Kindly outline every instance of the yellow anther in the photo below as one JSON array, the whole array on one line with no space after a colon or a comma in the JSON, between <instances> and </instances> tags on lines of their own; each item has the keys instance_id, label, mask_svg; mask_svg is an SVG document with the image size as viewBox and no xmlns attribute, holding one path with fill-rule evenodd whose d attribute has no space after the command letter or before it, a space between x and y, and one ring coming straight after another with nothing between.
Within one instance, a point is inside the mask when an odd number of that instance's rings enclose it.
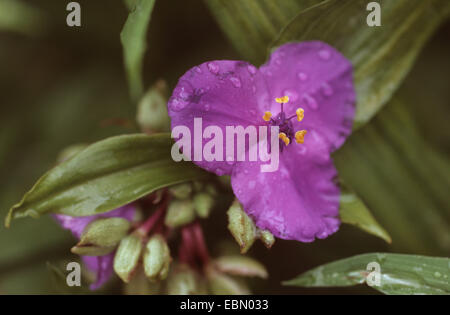
<instances>
[{"instance_id":1,"label":"yellow anther","mask_svg":"<svg viewBox=\"0 0 450 315\"><path fill-rule=\"evenodd\" d=\"M302 108L298 108L296 111L297 119L300 123L303 120L304 116L304 109Z\"/></svg>"},{"instance_id":2,"label":"yellow anther","mask_svg":"<svg viewBox=\"0 0 450 315\"><path fill-rule=\"evenodd\" d=\"M286 146L289 145L290 141L290 140L284 132L280 132L282 133L279 133L279 139L280 139L284 142Z\"/></svg>"},{"instance_id":3,"label":"yellow anther","mask_svg":"<svg viewBox=\"0 0 450 315\"><path fill-rule=\"evenodd\" d=\"M266 121L270 121L272 114L270 111L266 111L263 117L263 120Z\"/></svg>"},{"instance_id":4,"label":"yellow anther","mask_svg":"<svg viewBox=\"0 0 450 315\"><path fill-rule=\"evenodd\" d=\"M284 97L277 98L275 99L277 103L281 103L279 104L284 103L282 104L287 103L289 102L289 97L287 96L282 96Z\"/></svg>"},{"instance_id":5,"label":"yellow anther","mask_svg":"<svg viewBox=\"0 0 450 315\"><path fill-rule=\"evenodd\" d=\"M303 144L304 142L304 137L307 132L306 130L300 130L295 133L295 139L297 143Z\"/></svg>"}]
</instances>

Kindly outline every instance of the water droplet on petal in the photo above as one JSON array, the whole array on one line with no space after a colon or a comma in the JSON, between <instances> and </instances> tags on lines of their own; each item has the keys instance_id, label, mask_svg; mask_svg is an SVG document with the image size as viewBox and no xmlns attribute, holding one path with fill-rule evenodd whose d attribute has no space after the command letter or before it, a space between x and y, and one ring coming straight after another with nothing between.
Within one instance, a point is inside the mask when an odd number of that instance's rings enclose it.
<instances>
[{"instance_id":1,"label":"water droplet on petal","mask_svg":"<svg viewBox=\"0 0 450 315\"><path fill-rule=\"evenodd\" d=\"M303 145L300 145L296 146L298 153L302 155L305 155L307 151L307 147Z\"/></svg>"},{"instance_id":2,"label":"water droplet on petal","mask_svg":"<svg viewBox=\"0 0 450 315\"><path fill-rule=\"evenodd\" d=\"M315 98L310 95L306 93L303 96L303 100L311 109L316 110L317 110L319 106Z\"/></svg>"},{"instance_id":3,"label":"water droplet on petal","mask_svg":"<svg viewBox=\"0 0 450 315\"><path fill-rule=\"evenodd\" d=\"M285 95L289 97L289 101L290 101L294 102L298 100L299 96L297 92L295 90L287 89L288 90L284 90L283 95Z\"/></svg>"},{"instance_id":4,"label":"water droplet on petal","mask_svg":"<svg viewBox=\"0 0 450 315\"><path fill-rule=\"evenodd\" d=\"M243 172L245 173L243 174L248 174L250 172L246 169L245 168Z\"/></svg>"},{"instance_id":5,"label":"water droplet on petal","mask_svg":"<svg viewBox=\"0 0 450 315\"><path fill-rule=\"evenodd\" d=\"M204 107L205 111L209 111L210 109L210 104L205 104Z\"/></svg>"},{"instance_id":6,"label":"water droplet on petal","mask_svg":"<svg viewBox=\"0 0 450 315\"><path fill-rule=\"evenodd\" d=\"M201 68L198 66L197 66L194 68L197 73L201 74L202 72Z\"/></svg>"},{"instance_id":7,"label":"water droplet on petal","mask_svg":"<svg viewBox=\"0 0 450 315\"><path fill-rule=\"evenodd\" d=\"M327 83L323 83L321 89L322 89L322 93L326 96L330 96L333 95L334 91L332 87Z\"/></svg>"},{"instance_id":8,"label":"water droplet on petal","mask_svg":"<svg viewBox=\"0 0 450 315\"><path fill-rule=\"evenodd\" d=\"M252 65L248 65L247 68L248 72L252 75L255 75L257 71L256 67Z\"/></svg>"},{"instance_id":9,"label":"water droplet on petal","mask_svg":"<svg viewBox=\"0 0 450 315\"><path fill-rule=\"evenodd\" d=\"M240 79L236 77L230 77L230 80L234 87L239 88L242 86L241 83Z\"/></svg>"},{"instance_id":10,"label":"water droplet on petal","mask_svg":"<svg viewBox=\"0 0 450 315\"><path fill-rule=\"evenodd\" d=\"M177 112L183 110L189 103L189 102L179 98L172 98L169 102L169 106L171 110Z\"/></svg>"},{"instance_id":11,"label":"water droplet on petal","mask_svg":"<svg viewBox=\"0 0 450 315\"><path fill-rule=\"evenodd\" d=\"M308 79L308 75L307 74L303 72L299 72L297 75L298 78L302 81L306 81Z\"/></svg>"},{"instance_id":12,"label":"water droplet on petal","mask_svg":"<svg viewBox=\"0 0 450 315\"><path fill-rule=\"evenodd\" d=\"M221 176L225 173L224 172L221 168L217 168L215 171L215 172L217 175Z\"/></svg>"},{"instance_id":13,"label":"water droplet on petal","mask_svg":"<svg viewBox=\"0 0 450 315\"><path fill-rule=\"evenodd\" d=\"M331 52L329 50L323 49L321 50L320 50L318 54L319 54L319 57L323 60L329 60L331 56Z\"/></svg>"},{"instance_id":14,"label":"water droplet on petal","mask_svg":"<svg viewBox=\"0 0 450 315\"><path fill-rule=\"evenodd\" d=\"M275 62L276 65L281 65L281 60L280 59L276 59Z\"/></svg>"},{"instance_id":15,"label":"water droplet on petal","mask_svg":"<svg viewBox=\"0 0 450 315\"><path fill-rule=\"evenodd\" d=\"M219 73L219 66L214 62L208 62L207 65L208 69L211 73L216 75L217 74Z\"/></svg>"}]
</instances>

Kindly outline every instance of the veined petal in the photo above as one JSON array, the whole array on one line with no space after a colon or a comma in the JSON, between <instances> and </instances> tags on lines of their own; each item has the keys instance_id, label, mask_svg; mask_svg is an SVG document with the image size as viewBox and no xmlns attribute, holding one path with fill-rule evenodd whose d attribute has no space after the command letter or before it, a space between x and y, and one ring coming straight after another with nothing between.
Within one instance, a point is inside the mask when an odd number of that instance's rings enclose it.
<instances>
[{"instance_id":1,"label":"veined petal","mask_svg":"<svg viewBox=\"0 0 450 315\"><path fill-rule=\"evenodd\" d=\"M178 126L187 126L191 133L191 142L192 146L190 159L198 165L219 175L230 174L236 159L236 145L233 156L225 156L226 152L225 139L223 143L223 161L205 161L202 154L202 161L195 161L194 150L202 150L194 146L194 118L202 118L202 132L209 126L216 126L220 128L224 139L226 134L225 126L240 126L244 127L261 124L264 113L263 109L269 100L268 92L264 79L257 68L247 62L239 61L224 61L207 62L193 68L186 72L180 79L168 103L169 113L172 130ZM202 147L215 136L202 140ZM228 162L226 158L234 160Z\"/></svg>"},{"instance_id":2,"label":"veined petal","mask_svg":"<svg viewBox=\"0 0 450 315\"><path fill-rule=\"evenodd\" d=\"M280 111L280 106L275 102L275 98L285 95L289 97L289 103L284 105L284 109L288 116L295 114L296 109L300 107L304 109L304 120L300 123L294 119L293 124L296 129L315 130L328 139L330 146L330 153L341 146L351 131L355 109L355 93L353 83L353 75L351 63L335 49L325 43L317 41L310 42L290 43L281 46L272 53L269 61L260 68L267 82L271 96L271 102L266 109L276 113Z\"/></svg>"}]
</instances>

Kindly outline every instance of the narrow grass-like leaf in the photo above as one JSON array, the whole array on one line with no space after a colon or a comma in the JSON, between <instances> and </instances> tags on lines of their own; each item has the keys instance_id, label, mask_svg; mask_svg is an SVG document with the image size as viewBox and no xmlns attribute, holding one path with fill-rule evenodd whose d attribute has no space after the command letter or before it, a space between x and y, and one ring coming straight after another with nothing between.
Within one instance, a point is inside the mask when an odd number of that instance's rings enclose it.
<instances>
[{"instance_id":1,"label":"narrow grass-like leaf","mask_svg":"<svg viewBox=\"0 0 450 315\"><path fill-rule=\"evenodd\" d=\"M312 5L320 2L320 0L285 0L281 1L265 0L205 0L205 4L207 4L222 29L240 54L247 60L259 65L264 62L268 46L275 38L281 29L300 11Z\"/></svg>"},{"instance_id":2,"label":"narrow grass-like leaf","mask_svg":"<svg viewBox=\"0 0 450 315\"><path fill-rule=\"evenodd\" d=\"M75 216L86 216L108 211L133 201L159 188L186 181L197 179L206 178L209 174L189 162L174 162L171 156L171 150L172 142L169 134L161 134L149 136L142 134L116 136L93 144L71 158L60 164L41 177L35 185L23 198L21 202L11 208L5 222L8 227L12 219L29 216L35 217L49 213L57 213Z\"/></svg>"},{"instance_id":3,"label":"narrow grass-like leaf","mask_svg":"<svg viewBox=\"0 0 450 315\"><path fill-rule=\"evenodd\" d=\"M147 30L151 15L156 0L135 0L126 2L127 7L131 8L130 13L120 35L121 41L123 46L123 50L125 67L129 84L130 92L132 98L135 102L141 97L144 88L143 86L142 69L144 56L146 49L146 38Z\"/></svg>"},{"instance_id":4,"label":"narrow grass-like leaf","mask_svg":"<svg viewBox=\"0 0 450 315\"><path fill-rule=\"evenodd\" d=\"M342 287L365 283L369 284L375 289L386 294L450 294L450 259L446 258L396 254L386 253L370 253L356 256L340 260L320 266L304 273L294 279L284 282L285 285L305 287ZM376 267L368 264L375 263L379 264L380 270L379 284L377 282L377 276L371 272L376 272Z\"/></svg>"}]
</instances>

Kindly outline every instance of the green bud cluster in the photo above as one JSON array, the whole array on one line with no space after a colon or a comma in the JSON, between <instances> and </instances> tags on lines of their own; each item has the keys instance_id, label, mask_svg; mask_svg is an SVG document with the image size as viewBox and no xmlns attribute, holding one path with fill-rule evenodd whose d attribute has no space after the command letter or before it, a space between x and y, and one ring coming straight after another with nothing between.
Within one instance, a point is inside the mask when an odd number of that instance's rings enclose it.
<instances>
[{"instance_id":1,"label":"green bud cluster","mask_svg":"<svg viewBox=\"0 0 450 315\"><path fill-rule=\"evenodd\" d=\"M168 207L165 220L165 224L170 227L174 228L189 224L197 218L207 218L210 214L215 202L214 198L217 193L213 185L203 185L203 183L197 182L186 183L173 186L169 188L169 192L174 199Z\"/></svg>"},{"instance_id":2,"label":"green bud cluster","mask_svg":"<svg viewBox=\"0 0 450 315\"><path fill-rule=\"evenodd\" d=\"M144 237L138 233L133 233L122 239L115 255L114 260L114 269L116 273L124 282L128 283L137 272L141 261L144 271L144 273L149 280L156 282L165 279L168 274L171 261L170 250L165 240L161 235L157 234L150 237L144 246Z\"/></svg>"}]
</instances>

